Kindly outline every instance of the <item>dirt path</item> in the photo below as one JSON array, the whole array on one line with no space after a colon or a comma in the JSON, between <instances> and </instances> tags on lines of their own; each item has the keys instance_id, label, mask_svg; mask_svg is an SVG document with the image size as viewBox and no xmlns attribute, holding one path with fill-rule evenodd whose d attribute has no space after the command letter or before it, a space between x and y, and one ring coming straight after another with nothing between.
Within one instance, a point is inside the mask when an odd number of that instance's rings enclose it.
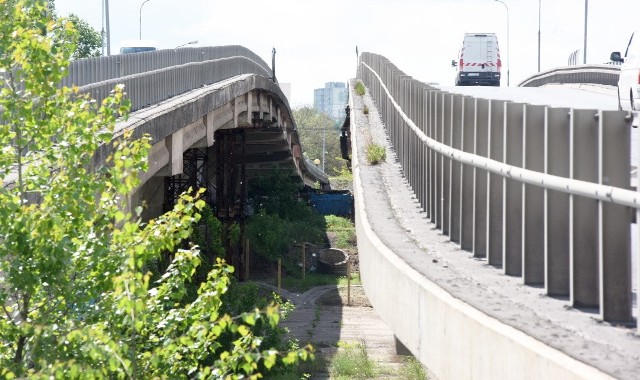
<instances>
[{"instance_id":1,"label":"dirt path","mask_svg":"<svg viewBox=\"0 0 640 380\"><path fill-rule=\"evenodd\" d=\"M358 343L363 344L370 358L386 373L396 373L402 364L403 360L401 356L396 355L394 336L392 332L378 316L367 300L362 286L351 286L351 306L347 305L347 288L330 285L315 287L302 294L294 293L282 289L279 294L283 297L290 300L296 307L290 316L280 323L289 329L292 338L297 338L301 345L312 343L318 355L327 358L336 353L338 342L352 344ZM329 379L328 368L321 368L318 372L314 373L312 379ZM377 379L399 378L388 374ZM274 290L273 286L266 285Z\"/></svg>"}]
</instances>

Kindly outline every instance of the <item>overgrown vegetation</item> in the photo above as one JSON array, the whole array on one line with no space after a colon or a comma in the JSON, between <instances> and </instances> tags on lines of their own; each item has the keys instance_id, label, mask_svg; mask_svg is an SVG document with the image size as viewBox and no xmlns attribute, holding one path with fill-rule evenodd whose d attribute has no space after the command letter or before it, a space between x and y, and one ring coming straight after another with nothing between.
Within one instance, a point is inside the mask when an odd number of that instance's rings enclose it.
<instances>
[{"instance_id":1,"label":"overgrown vegetation","mask_svg":"<svg viewBox=\"0 0 640 380\"><path fill-rule=\"evenodd\" d=\"M354 88L356 92L359 96L363 96L364 95L366 91L365 87L362 82L359 81L358 80L354 86Z\"/></svg>"},{"instance_id":2,"label":"overgrown vegetation","mask_svg":"<svg viewBox=\"0 0 640 380\"><path fill-rule=\"evenodd\" d=\"M301 277L290 276L284 277L282 280L283 287L291 291L303 293L312 288L318 286L329 285L346 286L348 282L346 276L339 276L327 274L313 273L308 273L303 280ZM360 285L361 281L358 273L351 273L351 285Z\"/></svg>"},{"instance_id":3,"label":"overgrown vegetation","mask_svg":"<svg viewBox=\"0 0 640 380\"><path fill-rule=\"evenodd\" d=\"M140 184L137 174L147 169L149 138L133 141L129 132L113 143L113 151L104 164L94 168L92 159L98 146L111 142L116 118L127 118L129 106L122 86L118 86L101 105L72 89L58 87L73 54L76 35L71 23L53 19L44 0L12 1L0 0L0 75L4 84L0 95L0 179L15 174L14 182L0 186L0 272L2 279L0 286L0 378L89 378L93 379L156 378L255 378L273 368L310 357L309 349L266 347L260 334L267 325L276 336L280 313L275 304L242 312L253 300L225 304L223 296L230 288L233 268L216 259L190 299L188 287L202 262L202 253L195 245L184 245L205 206L199 190L181 196L172 210L153 220L142 222L140 208L129 211L124 202ZM169 253L169 267L155 281L147 265Z\"/></svg>"},{"instance_id":4,"label":"overgrown vegetation","mask_svg":"<svg viewBox=\"0 0 640 380\"><path fill-rule=\"evenodd\" d=\"M371 143L366 146L366 154L367 160L371 165L375 165L382 162L386 161L386 150L384 146L375 143Z\"/></svg>"},{"instance_id":5,"label":"overgrown vegetation","mask_svg":"<svg viewBox=\"0 0 640 380\"><path fill-rule=\"evenodd\" d=\"M318 214L303 200L299 196L301 188L292 178L285 173L275 171L270 175L253 179L249 184L249 200L255 213L246 220L245 233L250 242L251 250L272 261L282 258L292 244L307 242L317 245L323 244L326 238L324 218ZM301 275L297 267L297 261L284 260L283 264L290 275Z\"/></svg>"},{"instance_id":6,"label":"overgrown vegetation","mask_svg":"<svg viewBox=\"0 0 640 380\"><path fill-rule=\"evenodd\" d=\"M317 159L322 170L322 162L324 158L324 172L331 176L335 175L341 172L347 165L346 161L342 159L340 149L340 127L343 121L337 122L327 115L319 111L312 107L303 107L292 110L305 157L313 161ZM323 146L325 151L324 155L322 154Z\"/></svg>"},{"instance_id":7,"label":"overgrown vegetation","mask_svg":"<svg viewBox=\"0 0 640 380\"><path fill-rule=\"evenodd\" d=\"M364 106L363 109L363 114L368 115L369 113L369 108L366 106Z\"/></svg>"},{"instance_id":8,"label":"overgrown vegetation","mask_svg":"<svg viewBox=\"0 0 640 380\"><path fill-rule=\"evenodd\" d=\"M327 228L327 232L331 233L335 233L337 237L334 246L337 248L349 251L353 249L356 243L355 227L353 223L350 219L333 215L327 215L325 217Z\"/></svg>"},{"instance_id":9,"label":"overgrown vegetation","mask_svg":"<svg viewBox=\"0 0 640 380\"><path fill-rule=\"evenodd\" d=\"M364 344L360 343L338 342L338 351L331 359L329 371L333 379L365 379L375 377L379 372L379 368L374 361L369 358Z\"/></svg>"},{"instance_id":10,"label":"overgrown vegetation","mask_svg":"<svg viewBox=\"0 0 640 380\"><path fill-rule=\"evenodd\" d=\"M418 360L411 356L405 359L399 371L399 375L402 379L409 380L428 380L427 372Z\"/></svg>"}]
</instances>

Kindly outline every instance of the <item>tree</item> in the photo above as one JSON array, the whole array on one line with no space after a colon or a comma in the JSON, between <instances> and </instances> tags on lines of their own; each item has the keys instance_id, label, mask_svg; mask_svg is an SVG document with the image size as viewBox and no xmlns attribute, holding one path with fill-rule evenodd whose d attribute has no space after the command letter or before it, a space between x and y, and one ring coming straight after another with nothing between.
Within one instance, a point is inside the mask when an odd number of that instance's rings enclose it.
<instances>
[{"instance_id":1,"label":"tree","mask_svg":"<svg viewBox=\"0 0 640 380\"><path fill-rule=\"evenodd\" d=\"M340 132L331 118L311 107L302 107L292 111L295 119L303 150L306 157L312 160L318 159L322 161L323 157L322 153L323 139L325 148L324 163L324 172L330 175L336 175L340 173L345 164L344 160L341 157L339 137L340 137Z\"/></svg>"},{"instance_id":2,"label":"tree","mask_svg":"<svg viewBox=\"0 0 640 380\"><path fill-rule=\"evenodd\" d=\"M103 45L102 35L88 24L89 23L74 14L70 14L66 19L72 23L77 32L76 47L72 56L72 59L88 58L93 57L99 57L101 54L101 49ZM47 9L55 19L58 17L55 12L55 0L47 0ZM10 0L15 2L18 0Z\"/></svg>"},{"instance_id":3,"label":"tree","mask_svg":"<svg viewBox=\"0 0 640 380\"><path fill-rule=\"evenodd\" d=\"M232 268L219 260L200 285L195 300L186 300L186 288L202 259L196 246L178 250L179 244L190 235L204 205L198 190L181 196L173 210L144 224L140 219L140 207L128 212L124 201L140 183L136 175L145 169L150 139L131 140L129 133L112 142L116 118L127 118L129 106L122 86L118 86L101 105L72 89L56 86L66 73L77 35L72 23L53 19L44 0L0 1L0 77L4 83L0 91L0 189L0 363L0 378L216 378L255 378L278 362L287 364L309 357L308 349L281 352L261 348L262 340L251 331L258 321L275 326L280 318L277 308L272 305L233 317L223 313L221 297L229 286ZM157 282L151 282L151 276L143 266L167 251L175 252L171 264ZM101 166L93 167L93 156L100 144L113 144L113 154Z\"/></svg>"},{"instance_id":4,"label":"tree","mask_svg":"<svg viewBox=\"0 0 640 380\"><path fill-rule=\"evenodd\" d=\"M68 17L69 21L73 24L78 33L78 37L75 50L73 54L72 59L86 58L91 57L97 57L101 55L102 42L102 38L101 34L90 26L86 21L81 19L76 14L70 14Z\"/></svg>"}]
</instances>

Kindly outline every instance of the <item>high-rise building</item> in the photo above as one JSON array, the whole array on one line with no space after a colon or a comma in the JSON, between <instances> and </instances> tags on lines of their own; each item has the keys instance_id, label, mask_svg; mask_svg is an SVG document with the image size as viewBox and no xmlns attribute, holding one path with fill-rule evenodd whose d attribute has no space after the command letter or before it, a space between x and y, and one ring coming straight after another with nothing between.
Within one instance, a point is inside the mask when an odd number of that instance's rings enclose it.
<instances>
[{"instance_id":1,"label":"high-rise building","mask_svg":"<svg viewBox=\"0 0 640 380\"><path fill-rule=\"evenodd\" d=\"M345 108L347 104L347 97L348 95L345 83L339 82L326 82L324 88L314 89L314 107L315 109L328 115L335 120L342 120L345 116Z\"/></svg>"}]
</instances>

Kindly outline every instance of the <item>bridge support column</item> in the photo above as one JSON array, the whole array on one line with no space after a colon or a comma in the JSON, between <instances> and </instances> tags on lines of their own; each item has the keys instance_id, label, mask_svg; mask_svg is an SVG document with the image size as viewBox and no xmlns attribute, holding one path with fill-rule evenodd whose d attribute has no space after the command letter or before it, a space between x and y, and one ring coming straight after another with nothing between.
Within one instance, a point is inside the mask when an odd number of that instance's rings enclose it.
<instances>
[{"instance_id":1,"label":"bridge support column","mask_svg":"<svg viewBox=\"0 0 640 380\"><path fill-rule=\"evenodd\" d=\"M245 131L241 129L225 129L216 132L215 145L216 158L215 162L216 168L216 216L223 224L223 243L225 247L227 263L235 267L235 273L240 280L244 280L244 276L246 264L246 257L243 253L245 211L246 197L246 166L244 158L245 138ZM240 226L240 236L239 241L230 241L229 231L235 223Z\"/></svg>"}]
</instances>

